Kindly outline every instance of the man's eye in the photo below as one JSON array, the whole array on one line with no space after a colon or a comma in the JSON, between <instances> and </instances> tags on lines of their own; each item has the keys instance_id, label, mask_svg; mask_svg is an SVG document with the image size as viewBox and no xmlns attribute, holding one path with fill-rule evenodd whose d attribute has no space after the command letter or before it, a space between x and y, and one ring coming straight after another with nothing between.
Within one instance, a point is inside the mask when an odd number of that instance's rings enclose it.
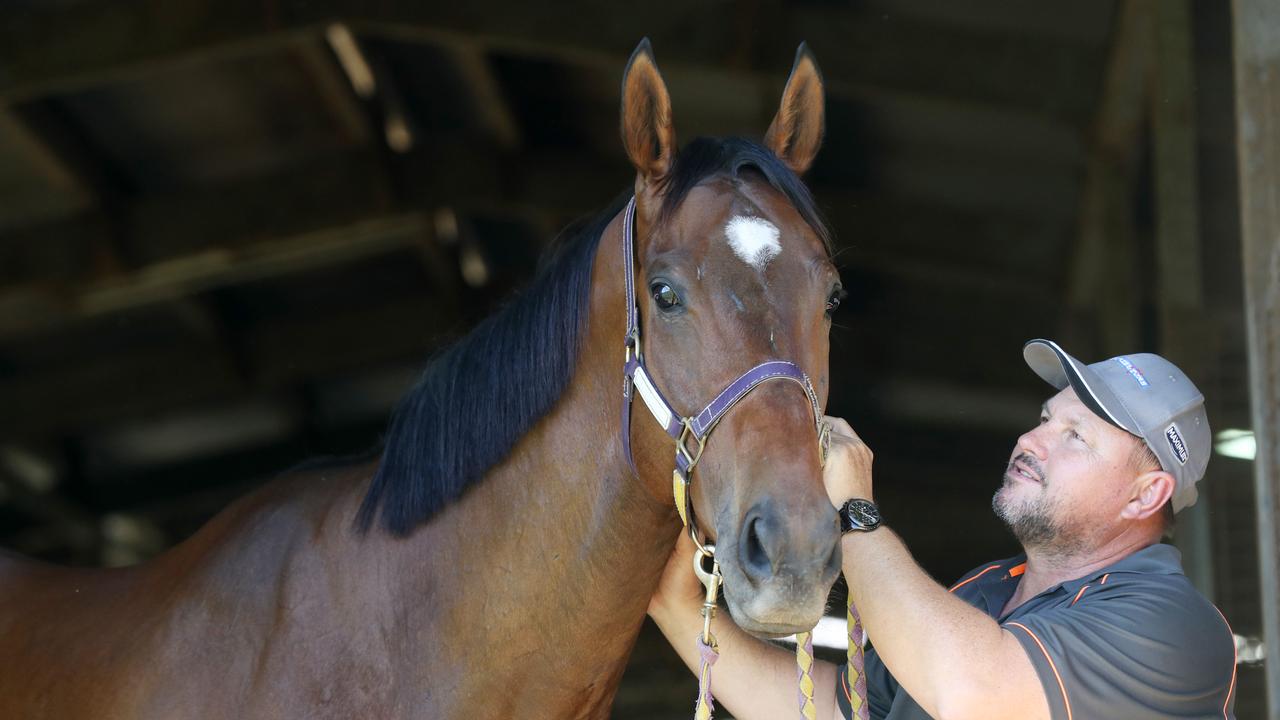
<instances>
[{"instance_id":1,"label":"man's eye","mask_svg":"<svg viewBox=\"0 0 1280 720\"><path fill-rule=\"evenodd\" d=\"M670 310L680 305L681 303L679 296L669 284L661 282L657 282L650 286L651 295L654 299L658 307L663 310Z\"/></svg>"}]
</instances>

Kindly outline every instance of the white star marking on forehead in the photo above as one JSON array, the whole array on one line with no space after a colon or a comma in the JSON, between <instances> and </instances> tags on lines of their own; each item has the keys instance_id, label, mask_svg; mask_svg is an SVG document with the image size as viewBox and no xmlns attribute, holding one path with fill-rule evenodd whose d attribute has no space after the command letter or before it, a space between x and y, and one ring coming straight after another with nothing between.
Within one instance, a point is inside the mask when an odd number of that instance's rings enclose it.
<instances>
[{"instance_id":1,"label":"white star marking on forehead","mask_svg":"<svg viewBox=\"0 0 1280 720\"><path fill-rule=\"evenodd\" d=\"M761 272L769 262L780 253L779 230L775 225L763 219L747 216L736 216L725 225L725 234L731 246L738 257Z\"/></svg>"}]
</instances>

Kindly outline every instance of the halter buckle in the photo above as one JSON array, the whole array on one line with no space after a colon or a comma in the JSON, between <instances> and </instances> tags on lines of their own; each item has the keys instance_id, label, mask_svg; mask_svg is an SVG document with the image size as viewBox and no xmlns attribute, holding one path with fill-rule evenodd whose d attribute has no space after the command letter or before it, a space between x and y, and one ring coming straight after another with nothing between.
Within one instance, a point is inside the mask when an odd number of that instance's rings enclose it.
<instances>
[{"instance_id":1,"label":"halter buckle","mask_svg":"<svg viewBox=\"0 0 1280 720\"><path fill-rule=\"evenodd\" d=\"M632 358L633 351L636 359L640 360L642 356L640 348L640 340L638 327L631 329L626 338L625 343L625 362L629 363Z\"/></svg>"}]
</instances>

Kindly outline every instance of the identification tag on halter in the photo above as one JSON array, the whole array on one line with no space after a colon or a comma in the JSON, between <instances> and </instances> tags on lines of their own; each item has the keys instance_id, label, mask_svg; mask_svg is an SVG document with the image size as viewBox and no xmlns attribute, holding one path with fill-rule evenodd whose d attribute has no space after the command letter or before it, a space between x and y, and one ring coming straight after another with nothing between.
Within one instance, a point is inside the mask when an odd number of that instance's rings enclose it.
<instances>
[{"instance_id":1,"label":"identification tag on halter","mask_svg":"<svg viewBox=\"0 0 1280 720\"><path fill-rule=\"evenodd\" d=\"M672 412L662 401L647 374L643 366L637 368L634 374L634 384L640 396L651 413L664 429L671 426L673 418Z\"/></svg>"}]
</instances>

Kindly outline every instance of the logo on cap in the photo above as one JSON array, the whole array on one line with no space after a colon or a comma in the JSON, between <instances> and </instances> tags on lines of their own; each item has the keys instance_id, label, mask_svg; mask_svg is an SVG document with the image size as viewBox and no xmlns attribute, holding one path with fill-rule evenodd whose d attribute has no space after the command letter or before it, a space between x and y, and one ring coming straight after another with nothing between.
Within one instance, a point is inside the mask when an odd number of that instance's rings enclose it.
<instances>
[{"instance_id":1,"label":"logo on cap","mask_svg":"<svg viewBox=\"0 0 1280 720\"><path fill-rule=\"evenodd\" d=\"M1175 425L1171 424L1165 431L1165 436L1170 446L1175 457L1178 461L1180 465L1185 465L1187 461L1188 457L1186 446Z\"/></svg>"},{"instance_id":2,"label":"logo on cap","mask_svg":"<svg viewBox=\"0 0 1280 720\"><path fill-rule=\"evenodd\" d=\"M1135 380L1144 388L1150 385L1140 370L1130 361L1124 357L1116 357L1115 360L1122 365Z\"/></svg>"}]
</instances>

